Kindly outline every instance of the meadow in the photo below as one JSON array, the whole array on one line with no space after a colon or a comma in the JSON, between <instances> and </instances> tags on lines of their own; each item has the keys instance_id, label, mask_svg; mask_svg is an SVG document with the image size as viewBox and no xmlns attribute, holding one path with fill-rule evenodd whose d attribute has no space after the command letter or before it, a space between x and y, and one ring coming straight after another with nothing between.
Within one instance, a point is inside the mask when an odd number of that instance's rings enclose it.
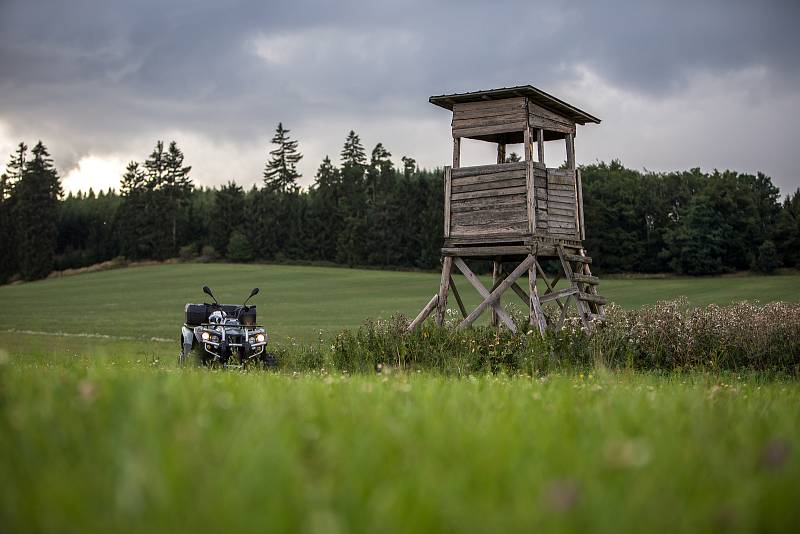
<instances>
[{"instance_id":1,"label":"meadow","mask_svg":"<svg viewBox=\"0 0 800 534\"><path fill-rule=\"evenodd\" d=\"M239 303L255 285L262 292L252 301L258 305L258 318L276 341L284 342L291 338L305 342L316 341L321 335L328 340L342 329L357 327L367 319L386 318L398 312L413 318L438 289L439 274L321 267L225 264L193 264L189 263L128 268L45 280L20 285L0 286L0 330L10 329L73 334L96 334L143 340L154 338L177 340L185 303L210 300L201 291L202 285L209 285L221 302ZM736 276L705 278L664 278L650 279L602 278L600 289L602 294L623 308L633 308L685 295L691 305L724 304L740 300L800 302L800 275L779 275L775 276ZM478 304L479 296L460 275L454 277L467 306Z\"/></svg>"},{"instance_id":2,"label":"meadow","mask_svg":"<svg viewBox=\"0 0 800 534\"><path fill-rule=\"evenodd\" d=\"M792 373L766 374L748 370L644 371L592 363L531 373L481 368L450 376L435 371L388 367L379 374L356 363L271 371L182 368L176 365L176 338L185 301L202 301L201 285L209 284L223 301L235 301L259 285L259 316L283 350L338 346L333 354L374 351L366 340L372 329L336 337L341 328L355 329L369 318L415 313L437 287L438 275L309 267L188 264L130 268L0 287L0 526L12 532L161 532L188 531L377 532L628 531L790 531L800 522L800 384ZM741 276L706 279L603 279L601 292L628 311L683 294L693 306L750 299L800 301L800 276ZM423 351L447 349L449 339L428 340ZM474 339L501 350L486 332L476 328ZM662 345L679 344L677 339L658 337ZM452 345L453 357L468 350ZM796 352L796 336L785 345Z\"/></svg>"}]
</instances>

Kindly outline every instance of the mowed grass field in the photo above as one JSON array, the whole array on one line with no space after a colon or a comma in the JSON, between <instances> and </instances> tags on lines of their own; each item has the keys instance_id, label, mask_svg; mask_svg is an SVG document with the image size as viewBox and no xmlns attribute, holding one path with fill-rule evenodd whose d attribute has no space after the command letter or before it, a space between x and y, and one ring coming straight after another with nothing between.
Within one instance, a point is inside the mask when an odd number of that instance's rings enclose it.
<instances>
[{"instance_id":1,"label":"mowed grass field","mask_svg":"<svg viewBox=\"0 0 800 534\"><path fill-rule=\"evenodd\" d=\"M334 336L340 329L356 327L369 318L386 318L398 312L413 318L438 289L440 275L433 273L416 273L319 267L215 264L173 264L113 270L0 287L0 331L9 329L76 334L98 334L147 340L153 338L177 340L185 303L209 301L200 288L208 284L222 303L240 303L252 287L259 286L262 292L252 301L258 305L258 319L278 342L292 338L307 342ZM626 279L601 279L600 293L623 307L635 307L684 296L694 305L723 304L738 300L800 301L800 275L744 276L708 278ZM479 303L478 293L460 276L454 276L456 283L467 306ZM507 302L521 306L521 301L509 292Z\"/></svg>"},{"instance_id":2,"label":"mowed grass field","mask_svg":"<svg viewBox=\"0 0 800 534\"><path fill-rule=\"evenodd\" d=\"M259 319L280 343L327 343L338 330L398 312L413 315L438 288L438 275L309 267L189 264L130 268L0 288L0 532L487 532L794 531L800 520L800 384L794 379L747 373L651 374L595 369L543 376L479 376L454 379L423 372L350 376L327 369L301 373L180 368L175 363L184 302L204 300L199 287L208 283L223 302L235 302L259 285ZM800 301L800 276L742 276L708 279L602 280L601 293L628 308L685 295L695 305L744 299ZM455 279L470 304L478 302L462 279Z\"/></svg>"}]
</instances>

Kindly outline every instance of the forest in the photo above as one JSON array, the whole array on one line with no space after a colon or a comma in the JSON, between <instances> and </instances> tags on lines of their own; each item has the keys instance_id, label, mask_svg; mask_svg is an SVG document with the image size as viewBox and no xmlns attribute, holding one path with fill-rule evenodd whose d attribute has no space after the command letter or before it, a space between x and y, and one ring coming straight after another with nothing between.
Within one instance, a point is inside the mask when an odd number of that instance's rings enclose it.
<instances>
[{"instance_id":1,"label":"forest","mask_svg":"<svg viewBox=\"0 0 800 534\"><path fill-rule=\"evenodd\" d=\"M279 123L266 155L262 181L248 189L232 181L215 189L196 185L178 143L157 141L151 154L142 161L129 163L117 190L63 194L57 168L41 141L31 149L21 142L0 178L0 283L46 277L49 273L123 258L127 261L179 259L204 261L317 263L384 268L433 270L438 267L442 238L443 186L442 169L420 169L413 158L403 156L400 167L394 165L391 153L380 142L368 153L355 131L347 135L337 163L325 156L308 188L300 188L297 164L303 157L297 140ZM706 275L746 270L770 273L779 268L800 268L800 189L784 197L768 175L729 171L702 172L699 168L670 172L638 171L616 160L582 166L587 249L595 259L594 270L604 273L663 273Z\"/></svg>"}]
</instances>

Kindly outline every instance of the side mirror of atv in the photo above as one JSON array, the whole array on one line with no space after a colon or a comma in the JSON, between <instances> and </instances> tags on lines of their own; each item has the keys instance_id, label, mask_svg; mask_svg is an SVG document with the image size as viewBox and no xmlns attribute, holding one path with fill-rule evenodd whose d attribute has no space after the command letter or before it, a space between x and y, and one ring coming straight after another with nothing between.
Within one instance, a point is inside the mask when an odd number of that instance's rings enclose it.
<instances>
[{"instance_id":1,"label":"side mirror of atv","mask_svg":"<svg viewBox=\"0 0 800 534\"><path fill-rule=\"evenodd\" d=\"M208 286L203 286L202 290L203 290L204 293L208 295L213 299L215 303L218 303L217 299L215 298L210 289Z\"/></svg>"},{"instance_id":2,"label":"side mirror of atv","mask_svg":"<svg viewBox=\"0 0 800 534\"><path fill-rule=\"evenodd\" d=\"M249 295L245 301L244 300L243 306L246 305L249 300L253 297L259 293L259 288L256 287L252 289Z\"/></svg>"}]
</instances>

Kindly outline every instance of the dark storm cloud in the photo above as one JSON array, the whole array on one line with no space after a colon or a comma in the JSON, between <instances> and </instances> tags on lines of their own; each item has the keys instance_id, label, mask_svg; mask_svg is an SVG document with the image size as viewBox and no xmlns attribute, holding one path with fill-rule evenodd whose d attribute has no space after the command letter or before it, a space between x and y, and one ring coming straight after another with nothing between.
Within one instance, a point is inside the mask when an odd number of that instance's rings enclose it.
<instances>
[{"instance_id":1,"label":"dark storm cloud","mask_svg":"<svg viewBox=\"0 0 800 534\"><path fill-rule=\"evenodd\" d=\"M727 73L749 68L765 69L772 92L796 91L800 66L800 41L794 27L800 15L799 2L649 2L645 1L591 2L335 2L331 1L147 2L60 1L42 2L0 0L0 118L15 136L46 137L67 166L91 149L109 151L132 135L169 130L193 131L219 141L245 140L269 131L277 120L299 123L315 121L315 117L347 116L353 125L376 114L428 117L435 112L423 103L427 95L531 82L547 89L576 77L576 66L587 67L615 86L641 95L666 96L680 91L690 76L697 73Z\"/></svg>"}]
</instances>

